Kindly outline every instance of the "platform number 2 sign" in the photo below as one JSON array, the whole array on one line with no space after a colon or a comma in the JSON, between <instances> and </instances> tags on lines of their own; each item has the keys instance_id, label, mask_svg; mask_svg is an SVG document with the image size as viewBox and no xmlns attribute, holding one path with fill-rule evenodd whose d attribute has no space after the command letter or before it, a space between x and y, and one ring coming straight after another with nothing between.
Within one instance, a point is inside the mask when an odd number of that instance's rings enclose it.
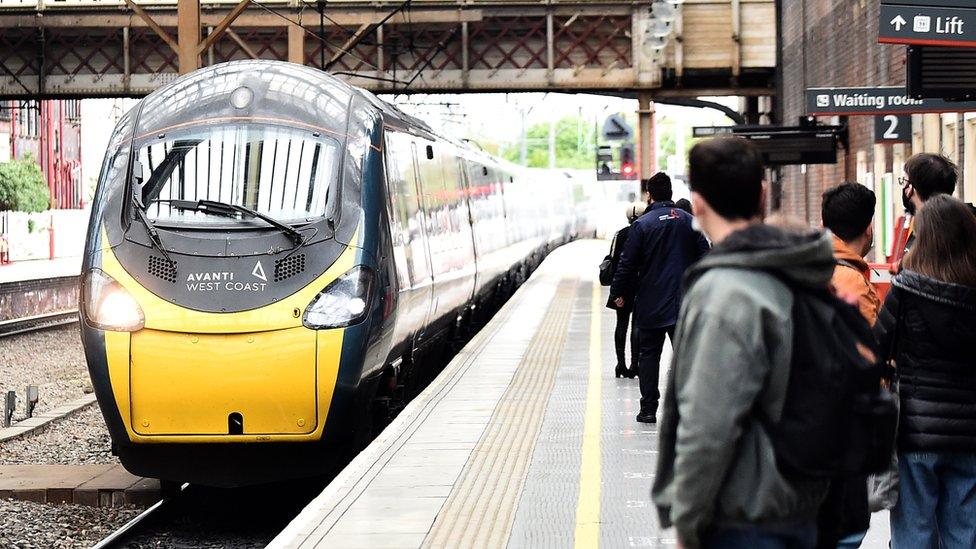
<instances>
[{"instance_id":1,"label":"platform number 2 sign","mask_svg":"<svg viewBox=\"0 0 976 549\"><path fill-rule=\"evenodd\" d=\"M912 136L912 119L911 115L898 115L891 114L875 117L874 131L876 143L910 143Z\"/></svg>"}]
</instances>

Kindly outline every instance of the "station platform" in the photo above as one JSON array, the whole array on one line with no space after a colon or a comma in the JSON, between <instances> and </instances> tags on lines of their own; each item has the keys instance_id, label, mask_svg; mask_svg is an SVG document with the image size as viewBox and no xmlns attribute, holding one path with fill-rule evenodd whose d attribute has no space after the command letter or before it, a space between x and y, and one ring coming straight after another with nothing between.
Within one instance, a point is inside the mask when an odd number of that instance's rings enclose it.
<instances>
[{"instance_id":1,"label":"station platform","mask_svg":"<svg viewBox=\"0 0 976 549\"><path fill-rule=\"evenodd\" d=\"M614 378L613 332L616 314L605 306L608 291L596 281L597 267L609 247L607 241L578 241L556 249L502 309L451 362L439 377L367 448L273 540L269 547L417 548L496 547L666 547L677 545L673 530L661 531L649 495L656 463L657 425L636 423L640 395L637 380ZM886 528L880 540L867 539L864 547L887 547ZM666 346L662 362L670 365L670 346ZM659 380L663 391L667 370L664 366Z\"/></svg>"},{"instance_id":2,"label":"station platform","mask_svg":"<svg viewBox=\"0 0 976 549\"><path fill-rule=\"evenodd\" d=\"M0 265L0 284L61 277L76 276L80 274L82 262L82 255L50 259L43 259L20 261Z\"/></svg>"},{"instance_id":3,"label":"station platform","mask_svg":"<svg viewBox=\"0 0 976 549\"><path fill-rule=\"evenodd\" d=\"M119 507L125 505L147 507L159 500L160 486L158 480L137 477L129 473L119 464L99 464L77 465L42 464L12 465L0 465L0 499L10 498L38 503L70 503L95 507Z\"/></svg>"}]
</instances>

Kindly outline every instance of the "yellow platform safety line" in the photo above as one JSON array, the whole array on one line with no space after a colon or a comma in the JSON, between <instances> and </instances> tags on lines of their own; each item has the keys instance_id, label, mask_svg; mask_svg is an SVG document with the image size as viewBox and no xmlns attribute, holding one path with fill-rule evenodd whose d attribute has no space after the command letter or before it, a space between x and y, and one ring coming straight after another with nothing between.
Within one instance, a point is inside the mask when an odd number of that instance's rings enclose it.
<instances>
[{"instance_id":1,"label":"yellow platform safety line","mask_svg":"<svg viewBox=\"0 0 976 549\"><path fill-rule=\"evenodd\" d=\"M575 541L575 549L588 549L598 547L600 534L601 482L602 396L602 381L601 300L602 294L600 286L595 280L592 286L588 382L582 444L578 499L576 512Z\"/></svg>"}]
</instances>

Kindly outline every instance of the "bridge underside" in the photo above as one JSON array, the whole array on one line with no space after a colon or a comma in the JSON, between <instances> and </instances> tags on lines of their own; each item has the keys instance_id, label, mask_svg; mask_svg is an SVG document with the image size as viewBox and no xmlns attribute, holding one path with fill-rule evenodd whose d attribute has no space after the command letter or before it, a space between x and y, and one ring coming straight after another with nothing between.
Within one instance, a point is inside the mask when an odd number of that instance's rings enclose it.
<instances>
[{"instance_id":1,"label":"bridge underside","mask_svg":"<svg viewBox=\"0 0 976 549\"><path fill-rule=\"evenodd\" d=\"M646 2L561 2L557 4L469 1L464 3L415 1L410 9L393 13L402 2L328 2L324 16L299 2L267 0L247 8L199 57L201 66L232 60L258 58L297 62L330 70L353 84L378 92L436 92L583 91L626 96L646 91L659 98L707 95L772 95L775 58L775 17L773 0L685 0L666 49L659 52L648 52L639 41L650 16ZM50 5L0 10L0 98L41 98L141 96L178 77L180 64L176 43L178 16L172 2L152 10L151 2L138 2L160 28L154 29L122 1ZM199 15L204 37L222 22L231 5L204 8Z\"/></svg>"}]
</instances>

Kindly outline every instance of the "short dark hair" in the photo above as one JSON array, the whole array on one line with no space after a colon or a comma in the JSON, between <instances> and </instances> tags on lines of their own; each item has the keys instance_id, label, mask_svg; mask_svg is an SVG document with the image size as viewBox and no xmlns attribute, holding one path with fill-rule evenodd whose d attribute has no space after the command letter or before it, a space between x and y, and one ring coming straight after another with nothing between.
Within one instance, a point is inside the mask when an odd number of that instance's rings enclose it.
<instances>
[{"instance_id":1,"label":"short dark hair","mask_svg":"<svg viewBox=\"0 0 976 549\"><path fill-rule=\"evenodd\" d=\"M685 211L690 214L692 213L692 207L690 201L686 198L682 198L675 202L676 207Z\"/></svg>"},{"instance_id":2,"label":"short dark hair","mask_svg":"<svg viewBox=\"0 0 976 549\"><path fill-rule=\"evenodd\" d=\"M875 214L876 197L874 192L865 186L855 182L846 182L823 193L821 209L823 225L841 239L845 241L851 241L865 233Z\"/></svg>"},{"instance_id":3,"label":"short dark hair","mask_svg":"<svg viewBox=\"0 0 976 549\"><path fill-rule=\"evenodd\" d=\"M692 191L697 193L722 217L730 220L741 219L751 219L761 213L761 203L762 183L764 175L761 155L757 147L747 139L740 137L719 137L702 141L693 146L689 154L689 186Z\"/></svg>"},{"instance_id":4,"label":"short dark hair","mask_svg":"<svg viewBox=\"0 0 976 549\"><path fill-rule=\"evenodd\" d=\"M906 162L904 168L910 183L923 201L936 194L951 194L955 191L958 175L957 167L953 162L944 156L930 153L918 153L909 158Z\"/></svg>"},{"instance_id":5,"label":"short dark hair","mask_svg":"<svg viewBox=\"0 0 976 549\"><path fill-rule=\"evenodd\" d=\"M664 201L671 200L672 196L672 187L670 178L665 172L658 172L648 179L647 178L645 189L649 194L652 200L657 201Z\"/></svg>"}]
</instances>

